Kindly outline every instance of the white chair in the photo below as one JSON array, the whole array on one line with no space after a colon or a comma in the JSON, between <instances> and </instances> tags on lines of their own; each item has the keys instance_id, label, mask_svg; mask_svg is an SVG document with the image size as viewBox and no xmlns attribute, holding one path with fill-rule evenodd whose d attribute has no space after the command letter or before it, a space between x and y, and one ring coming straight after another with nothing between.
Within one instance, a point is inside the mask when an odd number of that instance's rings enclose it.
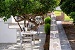
<instances>
[{"instance_id":1,"label":"white chair","mask_svg":"<svg viewBox=\"0 0 75 50\"><path fill-rule=\"evenodd\" d=\"M28 35L26 35L24 34L22 38L23 39L22 42L23 44L24 42L24 46L25 50L29 50L27 49L33 50L32 40L32 36Z\"/></svg>"}]
</instances>

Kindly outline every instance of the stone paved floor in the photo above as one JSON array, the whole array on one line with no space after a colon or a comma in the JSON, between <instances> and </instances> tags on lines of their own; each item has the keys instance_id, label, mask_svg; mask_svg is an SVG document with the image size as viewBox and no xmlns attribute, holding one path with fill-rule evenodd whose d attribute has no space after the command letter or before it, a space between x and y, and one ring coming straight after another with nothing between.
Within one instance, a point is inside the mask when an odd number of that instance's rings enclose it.
<instances>
[{"instance_id":1,"label":"stone paved floor","mask_svg":"<svg viewBox=\"0 0 75 50\"><path fill-rule=\"evenodd\" d=\"M31 50L31 46L29 49L28 47L27 49L24 47L24 43L21 45L23 46L22 49L19 47L21 46L19 40L18 42L14 44L9 43L3 44L5 43L0 43L0 50L25 50L26 49L26 50ZM35 44L34 46L33 42L32 40L33 47L32 45L33 49L34 50L44 50L43 46L45 42L45 35L46 37L45 33L40 33L39 36L40 41L39 39L39 41L35 40Z\"/></svg>"}]
</instances>

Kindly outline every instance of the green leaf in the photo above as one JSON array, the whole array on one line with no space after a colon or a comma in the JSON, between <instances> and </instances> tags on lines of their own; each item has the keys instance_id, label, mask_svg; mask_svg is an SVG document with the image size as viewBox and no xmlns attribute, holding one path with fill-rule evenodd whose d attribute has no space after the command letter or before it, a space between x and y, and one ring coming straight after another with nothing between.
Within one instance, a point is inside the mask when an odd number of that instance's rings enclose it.
<instances>
[{"instance_id":1,"label":"green leaf","mask_svg":"<svg viewBox=\"0 0 75 50\"><path fill-rule=\"evenodd\" d=\"M0 17L4 17L5 16L4 20L8 19L8 17L9 19L11 15L15 16L20 15L21 16L25 14L40 14L38 15L42 14L42 15L47 13L49 11L53 11L56 6L57 6L60 1L61 0L57 1L59 0L1 0L0 3Z\"/></svg>"},{"instance_id":2,"label":"green leaf","mask_svg":"<svg viewBox=\"0 0 75 50\"><path fill-rule=\"evenodd\" d=\"M3 18L4 22L7 21L7 18Z\"/></svg>"}]
</instances>

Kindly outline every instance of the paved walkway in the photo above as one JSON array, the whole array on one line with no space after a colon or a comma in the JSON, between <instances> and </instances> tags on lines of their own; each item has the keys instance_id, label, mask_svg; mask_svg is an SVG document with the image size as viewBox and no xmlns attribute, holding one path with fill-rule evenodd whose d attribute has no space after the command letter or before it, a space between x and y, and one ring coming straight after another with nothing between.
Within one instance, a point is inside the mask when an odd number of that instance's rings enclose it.
<instances>
[{"instance_id":1,"label":"paved walkway","mask_svg":"<svg viewBox=\"0 0 75 50\"><path fill-rule=\"evenodd\" d=\"M20 43L20 39L17 39L17 43L13 44L7 43L6 44L2 43L4 44L0 43L0 50L25 50L24 43L22 43L22 49L20 49L20 45L21 47ZM43 46L45 42L45 37L46 37L45 33L40 33L39 36L39 41L37 40L35 40L35 45L31 46L32 48L33 46L33 50L44 50ZM31 50L31 48L27 48L26 50ZM17 34L18 36L20 35L18 34ZM33 45L33 40L32 43Z\"/></svg>"},{"instance_id":2,"label":"paved walkway","mask_svg":"<svg viewBox=\"0 0 75 50\"><path fill-rule=\"evenodd\" d=\"M57 25L59 32L60 41L61 47L62 50L72 50L69 42L66 35L64 30L62 26L62 22L61 21L57 21Z\"/></svg>"}]
</instances>

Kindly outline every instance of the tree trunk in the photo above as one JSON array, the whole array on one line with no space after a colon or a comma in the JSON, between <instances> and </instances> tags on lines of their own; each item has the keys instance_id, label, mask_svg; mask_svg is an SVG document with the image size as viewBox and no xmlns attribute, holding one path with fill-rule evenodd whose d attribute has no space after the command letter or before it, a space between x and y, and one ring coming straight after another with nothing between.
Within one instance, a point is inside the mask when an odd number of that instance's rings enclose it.
<instances>
[{"instance_id":1,"label":"tree trunk","mask_svg":"<svg viewBox=\"0 0 75 50\"><path fill-rule=\"evenodd\" d=\"M21 32L23 31L19 23L20 22L17 22L20 28ZM17 21L15 18L14 16L15 21Z\"/></svg>"},{"instance_id":2,"label":"tree trunk","mask_svg":"<svg viewBox=\"0 0 75 50\"><path fill-rule=\"evenodd\" d=\"M75 24L75 22L73 21L74 26Z\"/></svg>"},{"instance_id":3,"label":"tree trunk","mask_svg":"<svg viewBox=\"0 0 75 50\"><path fill-rule=\"evenodd\" d=\"M26 25L26 20L24 20L24 27L26 26L25 23Z\"/></svg>"},{"instance_id":4,"label":"tree trunk","mask_svg":"<svg viewBox=\"0 0 75 50\"><path fill-rule=\"evenodd\" d=\"M46 37L44 46L44 50L49 50L49 46L50 38L50 34L46 34Z\"/></svg>"}]
</instances>

